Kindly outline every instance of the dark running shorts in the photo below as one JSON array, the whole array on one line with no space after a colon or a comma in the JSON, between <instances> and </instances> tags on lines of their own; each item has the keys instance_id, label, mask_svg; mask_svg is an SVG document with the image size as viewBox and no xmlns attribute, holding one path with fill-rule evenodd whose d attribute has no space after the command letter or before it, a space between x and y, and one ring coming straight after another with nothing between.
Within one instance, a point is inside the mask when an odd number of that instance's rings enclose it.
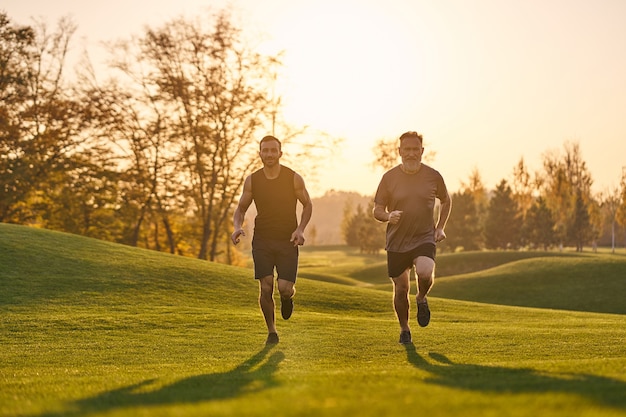
<instances>
[{"instance_id":1,"label":"dark running shorts","mask_svg":"<svg viewBox=\"0 0 626 417\"><path fill-rule=\"evenodd\" d=\"M254 237L252 243L252 252L254 264L255 275L255 279L259 279L268 276L274 276L274 267L279 279L290 281L295 283L297 274L299 249L298 246L294 246L292 241L275 240L258 238Z\"/></svg>"},{"instance_id":2,"label":"dark running shorts","mask_svg":"<svg viewBox=\"0 0 626 417\"><path fill-rule=\"evenodd\" d=\"M395 278L401 275L406 270L412 267L415 259L420 256L425 256L435 260L436 249L436 245L432 243L425 243L410 251L406 252L387 252L387 264L389 277Z\"/></svg>"}]
</instances>

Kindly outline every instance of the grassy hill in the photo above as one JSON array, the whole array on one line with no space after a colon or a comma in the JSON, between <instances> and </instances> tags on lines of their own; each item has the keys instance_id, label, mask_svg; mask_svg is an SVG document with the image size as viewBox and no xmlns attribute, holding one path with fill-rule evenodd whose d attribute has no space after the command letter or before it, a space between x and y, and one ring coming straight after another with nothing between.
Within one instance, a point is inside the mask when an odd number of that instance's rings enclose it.
<instances>
[{"instance_id":1,"label":"grassy hill","mask_svg":"<svg viewBox=\"0 0 626 417\"><path fill-rule=\"evenodd\" d=\"M437 297L494 304L593 312L626 314L626 303L615 294L626 294L626 253L597 253L553 252L481 251L481 252L449 253L440 254L437 258L436 283L430 295ZM374 256L361 254L355 248L327 247L325 248L305 248L300 275L310 278L349 285L367 285L380 290L391 291L391 285L387 273L385 255Z\"/></svg>"},{"instance_id":2,"label":"grassy hill","mask_svg":"<svg viewBox=\"0 0 626 417\"><path fill-rule=\"evenodd\" d=\"M432 324L421 330L413 320L414 345L404 346L397 344L398 328L391 306L391 294L349 274L378 266L385 258L365 257L335 247L330 254L308 249L302 251L303 278L299 279L294 316L288 321L278 320L281 343L269 349L263 345L266 333L256 300L258 290L250 270L158 253L60 233L0 223L0 416L272 416L399 416L418 414L445 416L626 416L626 315L507 306L444 298L445 281L457 280L455 288L486 275L503 287L530 260L517 260L484 270L442 277L437 284L443 291L431 298ZM543 258L532 258L550 274L539 280L541 268L535 269L537 287L554 275L569 277L585 265L585 257L571 257L579 264L555 263ZM307 272L336 277L342 284L304 278ZM615 257L617 266L609 263L602 275L609 275L623 267L623 258ZM624 293L615 288L611 305L620 305ZM607 264L602 257L588 257L596 263L590 271Z\"/></svg>"}]
</instances>

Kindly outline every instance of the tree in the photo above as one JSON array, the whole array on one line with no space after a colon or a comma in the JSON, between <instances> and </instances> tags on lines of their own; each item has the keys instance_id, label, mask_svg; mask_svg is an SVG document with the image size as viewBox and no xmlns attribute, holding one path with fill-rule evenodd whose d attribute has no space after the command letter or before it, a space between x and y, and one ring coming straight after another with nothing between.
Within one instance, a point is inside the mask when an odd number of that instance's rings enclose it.
<instances>
[{"instance_id":1,"label":"tree","mask_svg":"<svg viewBox=\"0 0 626 417\"><path fill-rule=\"evenodd\" d=\"M33 212L37 212L39 223L48 228L110 241L117 241L125 226L117 214L119 205L118 174L113 170L109 170L97 163L98 159L87 155L75 155L72 159L65 172L55 172L53 176L48 178L45 190L37 190L35 202L31 205Z\"/></svg>"},{"instance_id":2,"label":"tree","mask_svg":"<svg viewBox=\"0 0 626 417\"><path fill-rule=\"evenodd\" d=\"M626 188L626 169L624 169L622 175L619 187L606 190L598 196L599 203L604 215L604 219L610 224L611 243L612 253L616 252L615 251L616 229L618 225L621 225L622 215L626 215ZM626 221L626 216L622 219Z\"/></svg>"},{"instance_id":3,"label":"tree","mask_svg":"<svg viewBox=\"0 0 626 417\"><path fill-rule=\"evenodd\" d=\"M521 217L512 195L512 191L506 180L502 180L498 185L489 203L485 225L485 244L487 248L494 249L518 249L520 240Z\"/></svg>"},{"instance_id":4,"label":"tree","mask_svg":"<svg viewBox=\"0 0 626 417\"><path fill-rule=\"evenodd\" d=\"M24 149L27 144L22 134L22 114L25 110L26 98L30 92L28 80L29 76L29 66L34 59L36 36L34 29L30 27L13 25L5 12L0 14L0 191L0 221L20 221L24 217L19 215L18 204L24 201L33 187Z\"/></svg>"},{"instance_id":5,"label":"tree","mask_svg":"<svg viewBox=\"0 0 626 417\"><path fill-rule=\"evenodd\" d=\"M554 232L555 223L550 210L543 197L537 197L527 213L526 220L523 227L523 233L526 237L530 247L539 248L547 250L556 243Z\"/></svg>"},{"instance_id":6,"label":"tree","mask_svg":"<svg viewBox=\"0 0 626 417\"><path fill-rule=\"evenodd\" d=\"M606 221L605 216L603 212L602 201L597 197L591 196L587 208L589 219L590 226L589 231L589 239L591 240L594 250L596 250L600 240L602 237Z\"/></svg>"},{"instance_id":7,"label":"tree","mask_svg":"<svg viewBox=\"0 0 626 417\"><path fill-rule=\"evenodd\" d=\"M618 224L622 226L626 226L626 167L622 167L622 174L620 184L620 194L618 206L616 214L616 220Z\"/></svg>"},{"instance_id":8,"label":"tree","mask_svg":"<svg viewBox=\"0 0 626 417\"><path fill-rule=\"evenodd\" d=\"M556 153L545 153L543 162L545 173L542 194L546 197L546 201L554 217L556 234L561 243L574 245L578 250L582 250L583 245L588 242L592 235L589 209L592 199L590 191L592 180L581 154L580 148L577 143L566 143L563 157Z\"/></svg>"},{"instance_id":9,"label":"tree","mask_svg":"<svg viewBox=\"0 0 626 417\"><path fill-rule=\"evenodd\" d=\"M513 178L511 187L513 193L513 197L516 202L521 213L522 218L524 219L528 210L529 210L533 203L533 193L535 190L531 175L528 170L522 157L513 170Z\"/></svg>"},{"instance_id":10,"label":"tree","mask_svg":"<svg viewBox=\"0 0 626 417\"><path fill-rule=\"evenodd\" d=\"M365 211L361 205L357 205L356 211L352 211L348 204L344 210L344 220L342 226L344 237L347 245L350 246L358 247L362 253L376 254L382 249L384 249L386 240L385 229L386 225L375 220L372 215L373 203Z\"/></svg>"},{"instance_id":11,"label":"tree","mask_svg":"<svg viewBox=\"0 0 626 417\"><path fill-rule=\"evenodd\" d=\"M0 99L0 175L0 221L27 223L37 221L31 204L36 198L37 191L51 188L50 179L63 177L63 173L80 160L72 161L72 157L84 144L80 136L81 129L80 106L71 96L69 89L65 88L63 76L66 56L70 41L76 28L70 19L64 18L59 20L56 30L50 34L45 23L37 22L35 27L13 26L5 13L0 13Z\"/></svg>"},{"instance_id":12,"label":"tree","mask_svg":"<svg viewBox=\"0 0 626 417\"><path fill-rule=\"evenodd\" d=\"M480 250L482 241L482 231L480 227L480 222L474 195L470 190L466 189L452 194L452 201L454 201L454 209L452 213L451 218L446 227L446 232L447 238L438 245L438 249L455 251L460 250Z\"/></svg>"},{"instance_id":13,"label":"tree","mask_svg":"<svg viewBox=\"0 0 626 417\"><path fill-rule=\"evenodd\" d=\"M576 190L576 195L574 211L574 217L569 232L570 241L574 242L577 252L582 252L584 243L588 242L592 238L591 217L589 213L589 203L585 202L581 189Z\"/></svg>"},{"instance_id":14,"label":"tree","mask_svg":"<svg viewBox=\"0 0 626 417\"><path fill-rule=\"evenodd\" d=\"M266 57L248 50L241 42L239 30L234 26L226 12L221 12L214 16L213 27L205 29L200 21L193 22L175 20L156 30L149 30L140 45L147 62L155 68L154 82L163 98L172 106L172 124L179 138L181 175L185 193L194 204L196 217L201 231L198 258L215 260L218 254L218 245L224 235L226 222L230 219L230 211L245 176L256 157L250 147L262 128L268 126L272 102L268 94L270 81L267 76L278 62L274 57Z\"/></svg>"},{"instance_id":15,"label":"tree","mask_svg":"<svg viewBox=\"0 0 626 417\"><path fill-rule=\"evenodd\" d=\"M346 244L349 246L358 247L359 245L358 227L359 217L364 216L361 204L357 205L356 212L349 200L344 206L343 217L341 227L342 231L342 235Z\"/></svg>"},{"instance_id":16,"label":"tree","mask_svg":"<svg viewBox=\"0 0 626 417\"><path fill-rule=\"evenodd\" d=\"M605 220L610 223L611 243L612 253L616 252L615 251L615 241L617 217L618 212L620 204L620 190L616 189L606 191L599 196L600 206L603 211Z\"/></svg>"},{"instance_id":17,"label":"tree","mask_svg":"<svg viewBox=\"0 0 626 417\"><path fill-rule=\"evenodd\" d=\"M378 139L376 142L372 150L374 154L374 161L372 165L375 167L380 167L386 171L397 165L399 161L398 144L398 140L392 140Z\"/></svg>"},{"instance_id":18,"label":"tree","mask_svg":"<svg viewBox=\"0 0 626 417\"><path fill-rule=\"evenodd\" d=\"M473 196L474 203L476 207L477 219L478 223L477 223L479 230L483 231L485 226L485 221L489 199L489 195L478 169L474 168L470 174L467 182L461 182L461 189L466 190ZM481 233L480 247L484 247L483 237Z\"/></svg>"},{"instance_id":19,"label":"tree","mask_svg":"<svg viewBox=\"0 0 626 417\"><path fill-rule=\"evenodd\" d=\"M219 11L207 19L186 20L182 18L175 19L157 28L148 28L141 37L115 44L112 53L113 67L118 70L118 77L108 95L100 94L101 131L112 131L112 140L123 150L128 167L127 176L134 186L127 194L135 207L135 222L131 243L138 240L144 217L152 217L152 229L161 223L170 235L174 229L169 220L179 215L194 216L190 223L197 243L190 242L187 247L196 249L198 258L216 260L228 243L228 230L232 207L246 176L256 165L258 140L275 121L277 99L270 94L274 69L281 64L277 56L265 56L251 50L244 44L241 34L226 11Z\"/></svg>"},{"instance_id":20,"label":"tree","mask_svg":"<svg viewBox=\"0 0 626 417\"><path fill-rule=\"evenodd\" d=\"M93 71L86 71L81 80L86 107L85 116L89 122L88 129L92 135L105 141L109 148L116 149L118 165L121 206L118 215L126 227L119 237L118 242L135 246L142 245L149 248L160 249L163 243L171 254L182 251L172 220L184 205L178 183L175 133L167 120L167 103L162 101L144 73L136 73L130 62L118 60L113 62L113 69L138 83L123 83L113 78L100 86Z\"/></svg>"}]
</instances>

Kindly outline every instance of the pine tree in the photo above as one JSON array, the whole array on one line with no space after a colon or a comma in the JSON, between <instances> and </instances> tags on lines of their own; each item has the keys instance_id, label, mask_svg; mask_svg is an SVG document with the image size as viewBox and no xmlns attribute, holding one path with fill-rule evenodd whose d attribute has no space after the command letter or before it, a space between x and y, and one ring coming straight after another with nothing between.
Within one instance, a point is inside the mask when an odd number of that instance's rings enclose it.
<instances>
[{"instance_id":1,"label":"pine tree","mask_svg":"<svg viewBox=\"0 0 626 417\"><path fill-rule=\"evenodd\" d=\"M513 198L512 191L506 180L502 180L496 189L493 196L488 205L487 216L485 224L485 243L487 248L494 249L518 249L520 241L521 219L516 203Z\"/></svg>"}]
</instances>

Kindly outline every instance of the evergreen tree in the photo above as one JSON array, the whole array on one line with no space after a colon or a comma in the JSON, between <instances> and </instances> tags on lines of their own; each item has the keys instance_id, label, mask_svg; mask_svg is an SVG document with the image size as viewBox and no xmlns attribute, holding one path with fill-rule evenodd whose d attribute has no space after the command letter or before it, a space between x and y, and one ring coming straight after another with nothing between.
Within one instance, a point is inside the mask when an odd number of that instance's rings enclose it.
<instances>
[{"instance_id":1,"label":"evergreen tree","mask_svg":"<svg viewBox=\"0 0 626 417\"><path fill-rule=\"evenodd\" d=\"M554 232L555 223L552 216L551 212L543 198L539 196L529 210L526 217L523 228L523 232L527 239L531 247L547 250L556 243Z\"/></svg>"},{"instance_id":2,"label":"evergreen tree","mask_svg":"<svg viewBox=\"0 0 626 417\"><path fill-rule=\"evenodd\" d=\"M575 203L574 216L571 227L569 230L570 236L569 234L570 241L574 242L577 252L582 252L584 243L588 243L592 236L592 231L589 211L588 210L588 203L585 202L581 191L577 190Z\"/></svg>"},{"instance_id":3,"label":"evergreen tree","mask_svg":"<svg viewBox=\"0 0 626 417\"><path fill-rule=\"evenodd\" d=\"M360 210L362 213L362 209L360 205L357 206L357 214L355 214L352 204L349 202L347 202L344 207L344 214L342 224L341 226L342 230L342 235L347 246L358 246L358 234L357 215Z\"/></svg>"},{"instance_id":4,"label":"evergreen tree","mask_svg":"<svg viewBox=\"0 0 626 417\"><path fill-rule=\"evenodd\" d=\"M481 244L482 238L477 204L471 191L466 189L462 192L453 193L452 198L454 202L454 208L451 218L446 227L447 239L438 244L438 250L446 251L469 250L477 250L481 248Z\"/></svg>"},{"instance_id":5,"label":"evergreen tree","mask_svg":"<svg viewBox=\"0 0 626 417\"><path fill-rule=\"evenodd\" d=\"M485 225L485 244L487 248L494 249L518 249L520 241L521 219L516 203L513 198L512 191L506 180L502 180L496 189L493 196L488 205L487 214Z\"/></svg>"}]
</instances>

